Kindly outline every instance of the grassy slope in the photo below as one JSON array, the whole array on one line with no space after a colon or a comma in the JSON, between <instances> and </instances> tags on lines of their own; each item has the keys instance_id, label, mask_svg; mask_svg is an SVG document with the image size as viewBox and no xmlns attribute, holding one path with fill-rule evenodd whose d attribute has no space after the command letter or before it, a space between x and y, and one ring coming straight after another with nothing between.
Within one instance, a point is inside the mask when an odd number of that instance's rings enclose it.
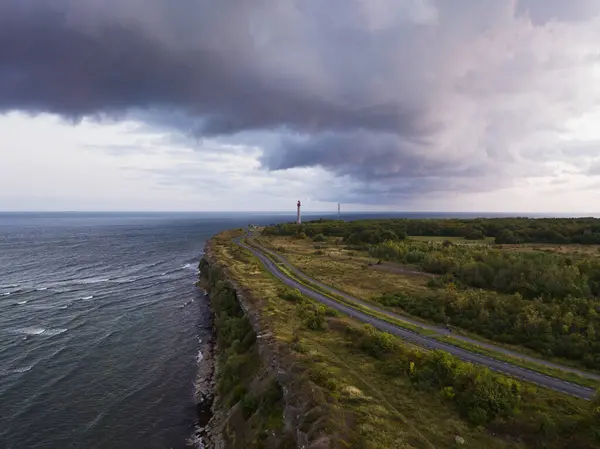
<instances>
[{"instance_id":1,"label":"grassy slope","mask_svg":"<svg viewBox=\"0 0 600 449\"><path fill-rule=\"evenodd\" d=\"M502 448L507 447L525 447L525 443L519 443L506 437L493 436L483 429L474 427L464 421L453 407L433 392L415 389L409 379L402 376L390 377L381 372L378 361L358 350L349 331L359 325L344 317L332 316L327 317L329 331L313 331L305 327L297 316L297 305L279 298L280 283L262 269L256 260L247 253L229 242L227 238L218 239L217 251L219 258L231 268L230 272L237 282L259 297L265 327L281 345L295 350L281 354L295 376L312 379L309 392L318 403L309 419L326 429L334 438L334 447L372 448L433 447L456 447L455 434L464 437L468 447ZM527 385L525 395L528 399L522 406L522 413L529 418L540 414L574 416L584 413L585 402ZM512 427L500 425L498 431L507 432Z\"/></svg>"},{"instance_id":2,"label":"grassy slope","mask_svg":"<svg viewBox=\"0 0 600 449\"><path fill-rule=\"evenodd\" d=\"M399 291L416 296L425 296L432 291L426 286L429 276L411 273L412 267L399 267L408 269L404 272L379 270L374 266L369 267L375 260L363 251L348 250L334 238L325 243L314 243L308 239L303 240L286 237L260 237L260 242L267 247L278 251L290 261L308 275L335 288L395 313L408 316L418 321L425 321L398 308L385 306L372 299L383 293ZM556 357L545 357L530 349L515 345L510 345L492 341L468 331L460 330L463 335L541 359L546 358L550 361L588 371L590 370L576 361L563 359ZM536 370L569 381L596 388L600 387L598 382L537 365L522 362L511 356L510 361L527 368ZM538 245L504 245L509 250L517 250L517 246L522 250L528 251L544 249L565 252L565 245ZM432 237L410 237L416 239L432 239ZM482 353L492 354L480 347ZM597 252L596 248L587 248L591 251ZM461 346L462 342L455 342L456 346Z\"/></svg>"},{"instance_id":3,"label":"grassy slope","mask_svg":"<svg viewBox=\"0 0 600 449\"><path fill-rule=\"evenodd\" d=\"M329 330L325 331L312 331L303 326L296 313L296 304L281 299L278 294L281 286L278 281L262 269L256 260L224 238L218 238L215 247L219 260L230 268L230 272L235 281L260 297L262 313L265 325L281 344L297 349L289 354L279 354L287 358L286 365L293 366L295 375L314 379L311 383L311 393L320 403L314 410L313 422L322 421L330 430L335 439L334 447L346 447L371 449L400 448L456 448L455 435L461 435L471 447L503 448L520 446L501 438L491 436L485 431L474 427L463 421L454 408L435 395L415 389L408 379L399 378L391 380L377 369L377 361L354 348L348 330L359 325L342 316L331 316L327 318Z\"/></svg>"}]
</instances>

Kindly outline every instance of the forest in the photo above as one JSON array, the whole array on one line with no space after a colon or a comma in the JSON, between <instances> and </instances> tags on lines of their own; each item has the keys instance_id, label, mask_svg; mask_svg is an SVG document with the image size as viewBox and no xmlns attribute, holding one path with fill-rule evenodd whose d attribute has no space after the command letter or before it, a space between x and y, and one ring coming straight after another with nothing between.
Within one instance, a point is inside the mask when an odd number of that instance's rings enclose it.
<instances>
[{"instance_id":1,"label":"forest","mask_svg":"<svg viewBox=\"0 0 600 449\"><path fill-rule=\"evenodd\" d=\"M526 346L546 356L558 356L580 361L588 367L600 370L600 344L595 331L600 329L600 283L600 261L598 257L575 256L538 252L502 251L483 246L388 241L370 247L370 254L374 257L416 266L424 271L441 275L429 281L430 289L426 297L412 297L401 292L391 292L376 299L385 305L398 307L411 314L435 321L452 324L497 341Z\"/></svg>"},{"instance_id":2,"label":"forest","mask_svg":"<svg viewBox=\"0 0 600 449\"><path fill-rule=\"evenodd\" d=\"M345 238L348 242L356 244L364 243L369 244L380 243L388 239L402 239L408 235L416 236L460 237L472 240L482 240L489 236L498 244L536 243L583 244L600 244L600 218L533 218L515 217L511 218L450 219L395 219L363 220L348 222L322 219L308 222L302 225L290 224L282 224L268 227L265 233L273 235L294 235L302 231L309 237L320 234Z\"/></svg>"}]
</instances>

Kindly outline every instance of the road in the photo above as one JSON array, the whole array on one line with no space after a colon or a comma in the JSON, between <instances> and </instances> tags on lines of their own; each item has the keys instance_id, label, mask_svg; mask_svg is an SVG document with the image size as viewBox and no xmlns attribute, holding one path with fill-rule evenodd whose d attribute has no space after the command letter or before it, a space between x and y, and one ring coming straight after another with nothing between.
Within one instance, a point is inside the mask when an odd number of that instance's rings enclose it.
<instances>
[{"instance_id":1,"label":"road","mask_svg":"<svg viewBox=\"0 0 600 449\"><path fill-rule=\"evenodd\" d=\"M244 243L239 239L235 239L236 243L254 254L273 275L288 286L297 289L303 294L323 304L362 322L370 324L382 331L388 332L414 344L433 350L443 350L465 361L485 366L492 370L506 374L519 379L587 400L591 399L595 393L593 389L578 385L505 362L460 348L417 333L395 325L345 304L334 300L315 289L300 283L283 272L263 251L275 257L296 275L316 285L359 305L363 305L386 315L409 322L424 328L439 331L444 329L407 319L384 310L376 308L369 304L335 289L307 276L278 254L264 248L258 249ZM473 340L476 344L481 345L478 341Z\"/></svg>"},{"instance_id":2,"label":"road","mask_svg":"<svg viewBox=\"0 0 600 449\"><path fill-rule=\"evenodd\" d=\"M363 300L358 299L319 281L305 274L286 259L281 254L258 245L263 252L267 253L285 265L288 270L294 273L296 277L306 280L312 284L335 295L358 304L394 319L408 323L436 333L443 336L452 336L454 339L479 346L483 348L510 356L516 357L526 361L567 372L573 373L586 378L600 381L600 375L530 356L499 346L450 332L447 328L415 320L402 315L397 314L376 306Z\"/></svg>"}]
</instances>

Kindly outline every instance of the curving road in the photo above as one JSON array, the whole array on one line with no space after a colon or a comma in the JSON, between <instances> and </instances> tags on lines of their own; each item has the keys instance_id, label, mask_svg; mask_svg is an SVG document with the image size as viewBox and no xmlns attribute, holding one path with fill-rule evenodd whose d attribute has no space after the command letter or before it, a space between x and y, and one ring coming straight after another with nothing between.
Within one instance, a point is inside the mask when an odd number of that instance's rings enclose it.
<instances>
[{"instance_id":1,"label":"curving road","mask_svg":"<svg viewBox=\"0 0 600 449\"><path fill-rule=\"evenodd\" d=\"M297 275L316 285L359 305L363 305L391 317L415 324L421 327L437 331L443 331L443 329L407 319L371 305L335 289L307 276L278 254L262 247L258 249L247 245L239 239L234 239L237 244L254 254L273 275L288 286L297 289L305 295L362 322L370 324L382 331L388 332L404 339L412 343L426 348L443 350L463 360L485 366L492 370L499 372L558 391L588 400L592 398L595 393L593 389L578 385L505 362L460 348L417 333L395 325L337 301L308 286L302 284L286 275L265 253L269 254L278 259ZM480 342L472 340L477 344L483 346ZM518 357L523 357L520 353Z\"/></svg>"},{"instance_id":2,"label":"curving road","mask_svg":"<svg viewBox=\"0 0 600 449\"><path fill-rule=\"evenodd\" d=\"M424 323L389 311L365 301L351 296L335 288L321 282L307 275L292 264L283 256L276 252L263 247L255 242L255 246L259 247L261 251L270 255L285 265L287 269L293 273L299 278L304 279L311 283L335 295L363 306L394 319L405 322L442 335L451 335L454 339L475 345L510 356L516 357L529 362L555 369L576 374L582 377L595 380L600 382L600 375L595 373L585 371L575 368L555 363L542 359L526 355L503 347L488 343L461 335L451 333L447 328L432 324Z\"/></svg>"}]
</instances>

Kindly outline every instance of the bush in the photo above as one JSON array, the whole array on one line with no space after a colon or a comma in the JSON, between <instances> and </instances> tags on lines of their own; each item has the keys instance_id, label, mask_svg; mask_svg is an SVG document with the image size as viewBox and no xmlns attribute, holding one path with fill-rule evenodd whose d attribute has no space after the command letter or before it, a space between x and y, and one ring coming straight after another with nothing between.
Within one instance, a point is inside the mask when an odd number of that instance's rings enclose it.
<instances>
[{"instance_id":1,"label":"bush","mask_svg":"<svg viewBox=\"0 0 600 449\"><path fill-rule=\"evenodd\" d=\"M326 241L326 239L323 234L319 233L314 236L312 240L315 242L322 242Z\"/></svg>"},{"instance_id":2,"label":"bush","mask_svg":"<svg viewBox=\"0 0 600 449\"><path fill-rule=\"evenodd\" d=\"M361 349L368 354L376 358L381 358L386 354L391 353L396 347L396 342L394 336L388 333L378 331L371 325L366 324L363 329L363 336L360 343Z\"/></svg>"},{"instance_id":3,"label":"bush","mask_svg":"<svg viewBox=\"0 0 600 449\"><path fill-rule=\"evenodd\" d=\"M322 305L317 305L304 299L297 307L297 315L301 318L303 323L308 329L315 330L327 330L327 323L325 319L326 307Z\"/></svg>"},{"instance_id":4,"label":"bush","mask_svg":"<svg viewBox=\"0 0 600 449\"><path fill-rule=\"evenodd\" d=\"M258 400L256 398L252 393L248 393L244 395L241 401L241 405L243 412L245 418L247 419L258 410L259 406Z\"/></svg>"},{"instance_id":5,"label":"bush","mask_svg":"<svg viewBox=\"0 0 600 449\"><path fill-rule=\"evenodd\" d=\"M337 310L330 307L326 307L325 312L325 316L330 317L336 317L340 316L340 314Z\"/></svg>"},{"instance_id":6,"label":"bush","mask_svg":"<svg viewBox=\"0 0 600 449\"><path fill-rule=\"evenodd\" d=\"M481 230L475 229L471 229L465 234L465 239L472 240L482 240L486 239L484 234Z\"/></svg>"},{"instance_id":7,"label":"bush","mask_svg":"<svg viewBox=\"0 0 600 449\"><path fill-rule=\"evenodd\" d=\"M445 387L440 390L440 395L443 399L450 400L454 399L455 395L454 388L451 386L447 386L449 387Z\"/></svg>"},{"instance_id":8,"label":"bush","mask_svg":"<svg viewBox=\"0 0 600 449\"><path fill-rule=\"evenodd\" d=\"M339 389L340 384L335 378L335 373L323 367L315 367L309 370L308 375L311 381L318 385L331 391Z\"/></svg>"},{"instance_id":9,"label":"bush","mask_svg":"<svg viewBox=\"0 0 600 449\"><path fill-rule=\"evenodd\" d=\"M297 289L281 289L278 293L279 298L280 298L286 301L293 302L300 302L304 300L304 298L301 292Z\"/></svg>"}]
</instances>

